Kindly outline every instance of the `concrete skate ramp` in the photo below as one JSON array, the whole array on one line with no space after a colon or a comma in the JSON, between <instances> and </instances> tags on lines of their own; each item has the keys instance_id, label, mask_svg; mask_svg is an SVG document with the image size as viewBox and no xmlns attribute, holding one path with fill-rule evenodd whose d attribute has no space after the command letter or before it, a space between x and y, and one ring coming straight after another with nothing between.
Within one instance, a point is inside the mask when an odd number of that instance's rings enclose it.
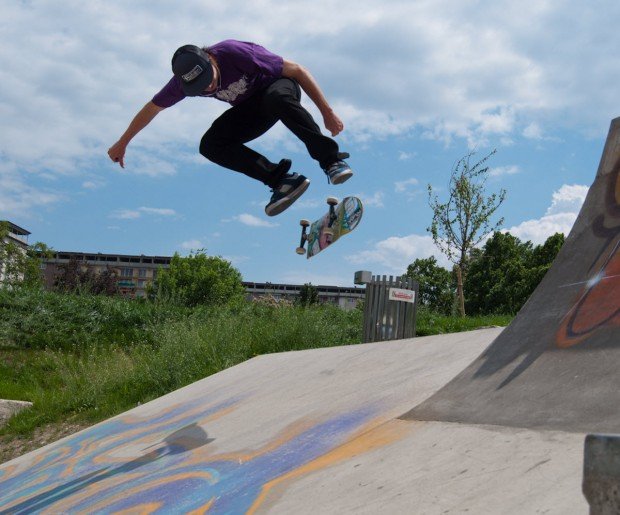
<instances>
[{"instance_id":1,"label":"concrete skate ramp","mask_svg":"<svg viewBox=\"0 0 620 515\"><path fill-rule=\"evenodd\" d=\"M0 514L65 513L242 513L270 509L291 485L310 478L324 477L329 482L335 466L343 465L347 478L352 468L368 477L368 471L360 466L362 457L372 458L415 434L415 424L394 420L414 403L421 403L472 362L502 331L498 328L390 342L284 353L257 357L0 466ZM312 488L285 500L297 506L287 513L328 513L312 507L330 505L335 500ZM547 458L554 484L567 467L555 451ZM394 491L389 483L373 496L388 495L382 501L389 507ZM388 477L399 473L386 464L379 476ZM339 491L338 497L348 497L348 503L357 503L358 496ZM540 461L540 452L525 465L526 470ZM430 449L437 443L429 440L423 446ZM472 467L474 483L480 472ZM513 485L516 480L511 476L505 480ZM549 484L538 483L550 491ZM402 456L403 448L394 448Z\"/></svg>"},{"instance_id":2,"label":"concrete skate ramp","mask_svg":"<svg viewBox=\"0 0 620 515\"><path fill-rule=\"evenodd\" d=\"M513 322L482 355L445 387L401 418L407 420L460 422L579 432L620 432L620 117L612 121L597 175L570 235L549 272Z\"/></svg>"}]
</instances>

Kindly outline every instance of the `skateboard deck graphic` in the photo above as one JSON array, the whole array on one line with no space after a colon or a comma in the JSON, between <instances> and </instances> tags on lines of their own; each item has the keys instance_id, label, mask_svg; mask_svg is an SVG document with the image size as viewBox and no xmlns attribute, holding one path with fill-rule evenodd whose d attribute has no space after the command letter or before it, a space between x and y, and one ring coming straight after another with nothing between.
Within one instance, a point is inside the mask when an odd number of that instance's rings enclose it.
<instances>
[{"instance_id":1,"label":"skateboard deck graphic","mask_svg":"<svg viewBox=\"0 0 620 515\"><path fill-rule=\"evenodd\" d=\"M331 197L326 200L330 207L330 211L312 224L306 220L301 220L302 232L300 247L297 248L298 254L306 253L308 259L312 257L331 245L341 237L355 229L361 220L363 213L363 205L360 199L356 197L346 197L339 204L337 199ZM304 247L305 242L308 244L307 251ZM309 231L305 231L309 225Z\"/></svg>"}]
</instances>

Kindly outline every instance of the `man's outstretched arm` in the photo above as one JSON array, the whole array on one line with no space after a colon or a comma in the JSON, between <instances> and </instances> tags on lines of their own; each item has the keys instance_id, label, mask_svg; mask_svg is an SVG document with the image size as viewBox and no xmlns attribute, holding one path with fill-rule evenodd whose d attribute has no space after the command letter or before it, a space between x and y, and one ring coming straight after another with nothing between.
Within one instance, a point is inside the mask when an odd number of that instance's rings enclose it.
<instances>
[{"instance_id":1,"label":"man's outstretched arm","mask_svg":"<svg viewBox=\"0 0 620 515\"><path fill-rule=\"evenodd\" d=\"M126 131L116 143L109 148L108 154L112 161L117 162L124 168L124 157L127 146L132 139L153 120L158 113L164 109L149 101L136 115L129 125Z\"/></svg>"},{"instance_id":2,"label":"man's outstretched arm","mask_svg":"<svg viewBox=\"0 0 620 515\"><path fill-rule=\"evenodd\" d=\"M330 131L332 136L339 134L344 128L344 124L335 113L327 101L318 84L307 69L296 63L284 59L284 63L282 76L296 80L320 111L323 117L325 127Z\"/></svg>"}]
</instances>

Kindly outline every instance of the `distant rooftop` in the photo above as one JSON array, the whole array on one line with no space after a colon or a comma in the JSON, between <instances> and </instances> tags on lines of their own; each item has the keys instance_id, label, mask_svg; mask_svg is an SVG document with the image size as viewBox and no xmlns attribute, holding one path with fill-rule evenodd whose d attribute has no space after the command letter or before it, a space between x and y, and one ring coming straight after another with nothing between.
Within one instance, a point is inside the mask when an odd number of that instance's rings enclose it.
<instances>
[{"instance_id":1,"label":"distant rooftop","mask_svg":"<svg viewBox=\"0 0 620 515\"><path fill-rule=\"evenodd\" d=\"M7 223L9 227L10 232L13 234L20 236L28 236L32 233L28 231L7 220L0 220L0 223Z\"/></svg>"}]
</instances>

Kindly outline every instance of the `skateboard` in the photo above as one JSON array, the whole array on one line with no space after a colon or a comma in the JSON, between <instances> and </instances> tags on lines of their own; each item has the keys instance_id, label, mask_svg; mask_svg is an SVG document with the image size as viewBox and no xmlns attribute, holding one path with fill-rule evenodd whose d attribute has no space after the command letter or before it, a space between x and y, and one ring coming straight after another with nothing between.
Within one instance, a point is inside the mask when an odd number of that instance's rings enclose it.
<instances>
[{"instance_id":1,"label":"skateboard","mask_svg":"<svg viewBox=\"0 0 620 515\"><path fill-rule=\"evenodd\" d=\"M341 237L355 229L361 220L363 212L363 205L360 199L356 197L346 197L339 203L337 198L333 197L327 197L327 203L329 206L329 212L313 223L303 219L300 222L302 229L300 245L295 251L300 255L306 254L308 259L317 254L326 248L331 245ZM305 246L306 241L308 245L306 250Z\"/></svg>"}]
</instances>

